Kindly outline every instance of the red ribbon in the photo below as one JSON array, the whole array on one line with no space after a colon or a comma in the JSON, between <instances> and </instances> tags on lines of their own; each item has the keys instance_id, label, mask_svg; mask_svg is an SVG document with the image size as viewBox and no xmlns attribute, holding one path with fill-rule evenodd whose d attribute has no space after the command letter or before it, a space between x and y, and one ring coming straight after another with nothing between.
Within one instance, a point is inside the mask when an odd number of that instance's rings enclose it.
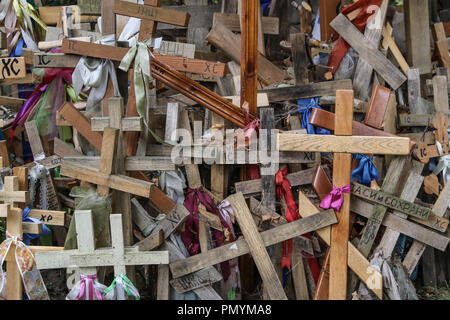
<instances>
[{"instance_id":1,"label":"red ribbon","mask_svg":"<svg viewBox=\"0 0 450 320\"><path fill-rule=\"evenodd\" d=\"M184 204L187 209L191 214L187 218L185 224L185 230L182 236L182 240L191 256L198 254L200 252L199 233L198 235L199 227L199 220L198 201L203 204L208 211L215 214L220 218L221 223L223 230L227 229L229 232L231 242L236 241L228 225L221 215L218 208L209 194L201 188L195 189L188 188ZM225 241L224 233L212 228L213 237L217 247L219 247L223 245ZM230 262L226 261L221 263L221 269L223 272L224 281L227 281L231 273L229 263Z\"/></svg>"},{"instance_id":2,"label":"red ribbon","mask_svg":"<svg viewBox=\"0 0 450 320\"><path fill-rule=\"evenodd\" d=\"M289 223L297 220L301 219L300 214L299 216L298 208L293 198L290 182L286 178L288 171L287 166L284 169L277 172L276 177L276 193L278 198L284 197L287 207L286 215L286 219ZM293 239L289 239L283 243L283 252L281 268L286 267L289 271L291 268L291 261L292 253ZM309 265L314 279L317 284L320 272L320 269L317 261L315 257L307 253L308 266ZM306 237L310 239L309 233L304 235Z\"/></svg>"},{"instance_id":3,"label":"red ribbon","mask_svg":"<svg viewBox=\"0 0 450 320\"><path fill-rule=\"evenodd\" d=\"M351 5L344 7L340 12L346 16L350 13L359 8L363 8L357 16L352 22L357 28L361 32L363 32L367 23L368 19L377 11L373 10L369 10L371 5L380 7L382 0L361 0ZM341 62L350 47L350 45L340 36L330 55L328 65L330 68L331 66L330 70L334 75L338 69Z\"/></svg>"}]
</instances>

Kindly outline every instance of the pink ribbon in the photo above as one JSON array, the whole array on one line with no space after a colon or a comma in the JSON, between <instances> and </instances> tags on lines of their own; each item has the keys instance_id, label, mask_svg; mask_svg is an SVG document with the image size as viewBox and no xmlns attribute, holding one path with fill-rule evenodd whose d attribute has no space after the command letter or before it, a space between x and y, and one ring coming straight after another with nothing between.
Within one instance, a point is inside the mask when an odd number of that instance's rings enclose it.
<instances>
[{"instance_id":1,"label":"pink ribbon","mask_svg":"<svg viewBox=\"0 0 450 320\"><path fill-rule=\"evenodd\" d=\"M329 194L324 198L320 204L320 207L324 209L328 209L332 208L336 211L339 211L342 205L344 200L344 196L343 195L344 193L349 194L351 190L350 184L349 184L342 187L338 188L333 185L333 189L330 194Z\"/></svg>"},{"instance_id":2,"label":"pink ribbon","mask_svg":"<svg viewBox=\"0 0 450 320\"><path fill-rule=\"evenodd\" d=\"M88 282L89 294L89 299L87 300L93 300L93 294L95 291L96 297L97 295L97 300L102 300L102 295L98 290L94 289L94 280L97 279L97 275L93 275L87 276L81 275L80 293L76 299L76 300L80 300L84 298L85 294L86 285L86 281Z\"/></svg>"}]
</instances>

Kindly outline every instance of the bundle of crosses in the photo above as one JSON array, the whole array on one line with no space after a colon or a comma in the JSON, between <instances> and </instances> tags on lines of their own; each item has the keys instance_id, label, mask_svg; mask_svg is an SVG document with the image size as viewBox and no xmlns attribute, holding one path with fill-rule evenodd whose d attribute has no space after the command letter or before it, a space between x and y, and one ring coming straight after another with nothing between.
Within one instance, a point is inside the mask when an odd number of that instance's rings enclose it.
<instances>
[{"instance_id":1,"label":"bundle of crosses","mask_svg":"<svg viewBox=\"0 0 450 320\"><path fill-rule=\"evenodd\" d=\"M450 265L449 243L450 165L449 125L450 5L440 1L339 0L281 1L133 0L79 1L50 1L2 0L0 6L0 253L0 298L6 300L389 300L449 299Z\"/></svg>"}]
</instances>

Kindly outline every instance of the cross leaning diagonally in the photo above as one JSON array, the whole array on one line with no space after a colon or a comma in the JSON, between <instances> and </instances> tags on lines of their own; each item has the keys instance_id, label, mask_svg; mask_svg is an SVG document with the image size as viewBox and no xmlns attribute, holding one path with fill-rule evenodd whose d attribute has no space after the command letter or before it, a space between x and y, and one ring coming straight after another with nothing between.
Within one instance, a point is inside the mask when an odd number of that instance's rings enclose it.
<instances>
[{"instance_id":1,"label":"cross leaning diagonally","mask_svg":"<svg viewBox=\"0 0 450 320\"><path fill-rule=\"evenodd\" d=\"M278 134L278 150L283 151L326 152L334 152L333 184L337 188L343 187L350 184L351 158L351 153L363 153L401 155L409 154L410 139L393 137L370 137L352 136L353 108L353 90L336 90L336 112L334 129L335 135L330 136L283 134ZM348 241L350 228L349 224L350 208L350 194L344 194L343 205L337 213L339 222L332 227L330 249L330 279L329 298L333 300L346 300L347 289Z\"/></svg>"}]
</instances>

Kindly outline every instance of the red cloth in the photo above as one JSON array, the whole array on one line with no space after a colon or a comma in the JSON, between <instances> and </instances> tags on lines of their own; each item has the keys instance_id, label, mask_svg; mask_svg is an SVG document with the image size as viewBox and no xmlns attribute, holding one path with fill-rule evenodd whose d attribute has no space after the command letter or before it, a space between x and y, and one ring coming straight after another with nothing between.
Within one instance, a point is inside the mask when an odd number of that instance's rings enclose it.
<instances>
[{"instance_id":1,"label":"red cloth","mask_svg":"<svg viewBox=\"0 0 450 320\"><path fill-rule=\"evenodd\" d=\"M361 0L351 5L344 7L340 12L346 16L350 13L359 8L363 8L357 16L352 22L357 28L360 32L364 32L364 30L368 20L376 11L371 8L371 6L380 6L382 1L383 0ZM340 36L330 55L328 65L330 67L330 71L335 74L342 60L349 49L350 45Z\"/></svg>"},{"instance_id":2,"label":"red cloth","mask_svg":"<svg viewBox=\"0 0 450 320\"><path fill-rule=\"evenodd\" d=\"M298 212L298 208L294 200L292 195L291 186L289 182L286 178L288 171L287 167L282 170L278 171L276 175L276 193L278 198L284 197L287 207L286 215L286 219L289 223L297 220L302 219L301 218ZM291 265L292 249L293 243L293 239L289 239L283 243L283 250L282 263L281 268L285 267L290 271ZM320 272L320 269L317 261L315 257L307 253L307 260L311 270L314 279L317 284ZM306 234L305 237L310 238L310 234Z\"/></svg>"},{"instance_id":3,"label":"red cloth","mask_svg":"<svg viewBox=\"0 0 450 320\"><path fill-rule=\"evenodd\" d=\"M230 235L230 240L232 243L235 239L228 225L221 215L218 208L209 194L201 187L195 190L188 187L184 204L190 214L187 218L185 224L185 230L182 236L182 240L191 256L198 254L200 252L199 233L198 235L199 227L199 220L198 201L203 204L208 211L209 212L213 213L219 217L221 221L222 228L228 230ZM219 247L223 245L225 241L225 237L223 233L215 229L212 230L216 247ZM223 272L224 281L227 281L231 272L229 262L225 261L220 264Z\"/></svg>"}]
</instances>

